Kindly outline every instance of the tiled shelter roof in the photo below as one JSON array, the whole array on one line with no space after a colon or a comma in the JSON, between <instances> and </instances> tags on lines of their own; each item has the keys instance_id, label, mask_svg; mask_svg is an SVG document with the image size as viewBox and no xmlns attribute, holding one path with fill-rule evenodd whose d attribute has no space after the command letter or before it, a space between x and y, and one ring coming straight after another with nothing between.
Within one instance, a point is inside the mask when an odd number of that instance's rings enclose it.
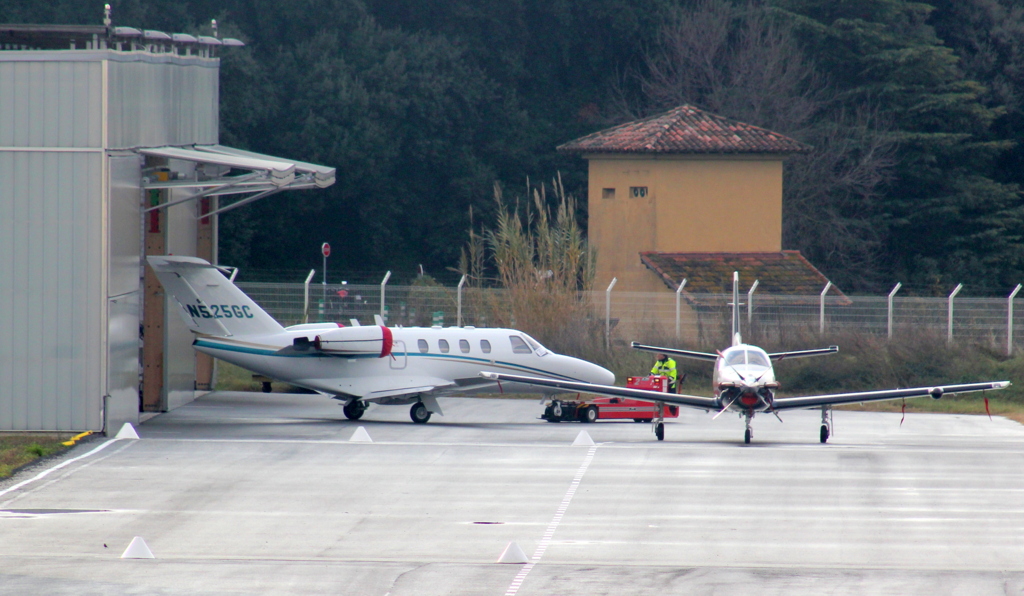
<instances>
[{"instance_id":1,"label":"tiled shelter roof","mask_svg":"<svg viewBox=\"0 0 1024 596\"><path fill-rule=\"evenodd\" d=\"M696 154L777 154L807 152L811 147L778 133L713 114L688 105L684 105L663 113L620 125L582 137L559 146L557 151L569 153Z\"/></svg>"},{"instance_id":2,"label":"tiled shelter roof","mask_svg":"<svg viewBox=\"0 0 1024 596\"><path fill-rule=\"evenodd\" d=\"M683 292L690 294L731 294L733 271L739 271L741 291L746 292L754 281L758 280L757 292L761 294L803 296L818 296L829 280L797 251L776 252L731 253L715 252L690 253L641 252L640 257L643 264L660 276L669 289L675 290L683 278L688 280ZM839 289L833 285L828 294L843 296Z\"/></svg>"}]
</instances>

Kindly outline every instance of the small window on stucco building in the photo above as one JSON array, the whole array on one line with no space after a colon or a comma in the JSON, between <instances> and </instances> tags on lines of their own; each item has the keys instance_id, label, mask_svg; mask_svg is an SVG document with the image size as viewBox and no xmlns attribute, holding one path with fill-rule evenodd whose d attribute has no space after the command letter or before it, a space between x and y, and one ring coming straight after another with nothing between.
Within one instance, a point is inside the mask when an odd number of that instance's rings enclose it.
<instances>
[{"instance_id":1,"label":"small window on stucco building","mask_svg":"<svg viewBox=\"0 0 1024 596\"><path fill-rule=\"evenodd\" d=\"M630 196L633 198L645 198L648 194L648 187L644 186L642 187L630 187Z\"/></svg>"},{"instance_id":2,"label":"small window on stucco building","mask_svg":"<svg viewBox=\"0 0 1024 596\"><path fill-rule=\"evenodd\" d=\"M615 199L615 188L602 188L602 199Z\"/></svg>"}]
</instances>

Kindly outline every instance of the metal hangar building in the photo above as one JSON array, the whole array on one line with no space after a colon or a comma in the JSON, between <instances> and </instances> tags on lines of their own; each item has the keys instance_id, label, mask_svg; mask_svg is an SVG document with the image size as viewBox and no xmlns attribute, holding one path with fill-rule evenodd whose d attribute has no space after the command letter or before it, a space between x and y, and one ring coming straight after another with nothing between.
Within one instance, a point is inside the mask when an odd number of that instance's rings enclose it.
<instances>
[{"instance_id":1,"label":"metal hangar building","mask_svg":"<svg viewBox=\"0 0 1024 596\"><path fill-rule=\"evenodd\" d=\"M192 351L190 333L144 261L147 254L195 255L217 263L217 214L284 190L327 187L334 183L335 169L219 146L219 51L244 44L237 40L111 26L108 12L102 26L0 25L0 430L117 431L124 422L138 423L141 411L166 411L195 398L197 390L210 389L213 361Z\"/></svg>"}]
</instances>

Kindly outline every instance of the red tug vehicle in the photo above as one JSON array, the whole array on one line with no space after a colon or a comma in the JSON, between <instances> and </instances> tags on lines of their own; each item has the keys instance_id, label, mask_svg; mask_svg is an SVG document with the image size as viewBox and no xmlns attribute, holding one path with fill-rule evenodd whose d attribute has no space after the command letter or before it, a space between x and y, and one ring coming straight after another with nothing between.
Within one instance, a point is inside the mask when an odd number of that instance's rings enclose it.
<instances>
[{"instance_id":1,"label":"red tug vehicle","mask_svg":"<svg viewBox=\"0 0 1024 596\"><path fill-rule=\"evenodd\" d=\"M600 397L589 400L552 400L545 409L541 418L549 422L556 423L564 421L578 421L587 423L605 419L631 419L635 422L648 422L657 417L657 407L654 403L624 398ZM642 377L627 377L627 388L645 389L653 391L668 392L669 382L668 376L651 375ZM677 406L663 406L662 417L678 417L679 410Z\"/></svg>"}]
</instances>

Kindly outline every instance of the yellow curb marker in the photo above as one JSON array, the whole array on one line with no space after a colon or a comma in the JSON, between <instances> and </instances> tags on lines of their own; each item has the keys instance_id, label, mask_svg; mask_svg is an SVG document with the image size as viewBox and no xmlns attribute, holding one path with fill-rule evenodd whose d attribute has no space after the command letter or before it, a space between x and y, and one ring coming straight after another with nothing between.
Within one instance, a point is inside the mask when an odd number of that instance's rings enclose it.
<instances>
[{"instance_id":1,"label":"yellow curb marker","mask_svg":"<svg viewBox=\"0 0 1024 596\"><path fill-rule=\"evenodd\" d=\"M66 446L73 446L77 442L83 438L87 436L92 434L92 431L87 431L76 435L67 441L61 443Z\"/></svg>"}]
</instances>

